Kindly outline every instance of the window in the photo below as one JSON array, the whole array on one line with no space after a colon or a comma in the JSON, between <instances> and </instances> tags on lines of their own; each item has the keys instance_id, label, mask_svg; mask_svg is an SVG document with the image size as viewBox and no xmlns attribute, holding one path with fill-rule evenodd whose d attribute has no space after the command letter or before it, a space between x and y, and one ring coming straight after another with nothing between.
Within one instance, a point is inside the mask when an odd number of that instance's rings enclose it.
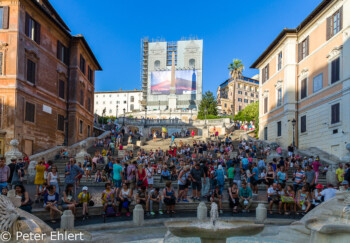
<instances>
[{"instance_id":1,"label":"window","mask_svg":"<svg viewBox=\"0 0 350 243\"><path fill-rule=\"evenodd\" d=\"M91 128L89 124L87 127L87 136L90 137L91 135L91 131L90 133Z\"/></svg>"},{"instance_id":2,"label":"window","mask_svg":"<svg viewBox=\"0 0 350 243\"><path fill-rule=\"evenodd\" d=\"M306 131L306 115L305 115L301 117L301 133L307 132Z\"/></svg>"},{"instance_id":3,"label":"window","mask_svg":"<svg viewBox=\"0 0 350 243\"><path fill-rule=\"evenodd\" d=\"M251 93L251 97L254 97L254 95L255 94Z\"/></svg>"},{"instance_id":4,"label":"window","mask_svg":"<svg viewBox=\"0 0 350 243\"><path fill-rule=\"evenodd\" d=\"M281 128L282 129L281 125L281 121L280 121L278 122L277 123L277 135L279 138L282 134Z\"/></svg>"},{"instance_id":5,"label":"window","mask_svg":"<svg viewBox=\"0 0 350 243\"><path fill-rule=\"evenodd\" d=\"M245 96L247 96L247 92L245 92Z\"/></svg>"},{"instance_id":6,"label":"window","mask_svg":"<svg viewBox=\"0 0 350 243\"><path fill-rule=\"evenodd\" d=\"M57 58L61 61L65 63L67 66L68 64L69 56L69 52L67 47L66 47L59 41L57 41Z\"/></svg>"},{"instance_id":7,"label":"window","mask_svg":"<svg viewBox=\"0 0 350 243\"><path fill-rule=\"evenodd\" d=\"M258 94L257 96L256 94L256 98L259 98Z\"/></svg>"},{"instance_id":8,"label":"window","mask_svg":"<svg viewBox=\"0 0 350 243\"><path fill-rule=\"evenodd\" d=\"M91 99L92 98L88 97L88 101L87 106L88 111L92 112L91 111Z\"/></svg>"},{"instance_id":9,"label":"window","mask_svg":"<svg viewBox=\"0 0 350 243\"><path fill-rule=\"evenodd\" d=\"M240 89L242 87L241 84L237 84L237 88Z\"/></svg>"},{"instance_id":10,"label":"window","mask_svg":"<svg viewBox=\"0 0 350 243\"><path fill-rule=\"evenodd\" d=\"M268 140L268 129L266 126L264 129L264 140Z\"/></svg>"},{"instance_id":11,"label":"window","mask_svg":"<svg viewBox=\"0 0 350 243\"><path fill-rule=\"evenodd\" d=\"M4 29L8 29L9 27L9 7L7 6L2 6L4 7L0 7L0 30L1 28Z\"/></svg>"},{"instance_id":12,"label":"window","mask_svg":"<svg viewBox=\"0 0 350 243\"><path fill-rule=\"evenodd\" d=\"M59 80L59 97L63 99L65 99L65 82L63 80Z\"/></svg>"},{"instance_id":13,"label":"window","mask_svg":"<svg viewBox=\"0 0 350 243\"><path fill-rule=\"evenodd\" d=\"M109 113L112 114L112 109L111 110L110 108Z\"/></svg>"},{"instance_id":14,"label":"window","mask_svg":"<svg viewBox=\"0 0 350 243\"><path fill-rule=\"evenodd\" d=\"M332 61L331 64L331 82L332 84L340 80L340 59L338 56L338 58Z\"/></svg>"},{"instance_id":15,"label":"window","mask_svg":"<svg viewBox=\"0 0 350 243\"><path fill-rule=\"evenodd\" d=\"M134 96L130 96L130 102L134 102Z\"/></svg>"},{"instance_id":16,"label":"window","mask_svg":"<svg viewBox=\"0 0 350 243\"><path fill-rule=\"evenodd\" d=\"M30 102L26 102L25 105L25 121L33 122L34 124L35 120L35 104L29 103Z\"/></svg>"},{"instance_id":17,"label":"window","mask_svg":"<svg viewBox=\"0 0 350 243\"><path fill-rule=\"evenodd\" d=\"M133 111L134 109L134 105L132 103L130 106L130 111Z\"/></svg>"},{"instance_id":18,"label":"window","mask_svg":"<svg viewBox=\"0 0 350 243\"><path fill-rule=\"evenodd\" d=\"M40 24L30 17L28 13L26 13L25 24L25 33L27 37L28 37L37 43L40 44L40 32L41 28Z\"/></svg>"},{"instance_id":19,"label":"window","mask_svg":"<svg viewBox=\"0 0 350 243\"><path fill-rule=\"evenodd\" d=\"M269 64L267 64L262 70L262 83L266 82L269 78Z\"/></svg>"},{"instance_id":20,"label":"window","mask_svg":"<svg viewBox=\"0 0 350 243\"><path fill-rule=\"evenodd\" d=\"M306 98L307 96L307 78L306 78L302 80L301 83L301 94L300 92L301 99Z\"/></svg>"},{"instance_id":21,"label":"window","mask_svg":"<svg viewBox=\"0 0 350 243\"><path fill-rule=\"evenodd\" d=\"M254 100L250 100L250 103L254 103Z\"/></svg>"},{"instance_id":22,"label":"window","mask_svg":"<svg viewBox=\"0 0 350 243\"><path fill-rule=\"evenodd\" d=\"M242 94L242 91L238 91L238 94Z\"/></svg>"},{"instance_id":23,"label":"window","mask_svg":"<svg viewBox=\"0 0 350 243\"><path fill-rule=\"evenodd\" d=\"M338 103L331 106L331 124L335 124L340 122L340 104Z\"/></svg>"},{"instance_id":24,"label":"window","mask_svg":"<svg viewBox=\"0 0 350 243\"><path fill-rule=\"evenodd\" d=\"M268 97L265 97L264 100L264 113L265 115L268 111Z\"/></svg>"},{"instance_id":25,"label":"window","mask_svg":"<svg viewBox=\"0 0 350 243\"><path fill-rule=\"evenodd\" d=\"M299 62L305 58L309 55L309 36L305 38L302 42L298 44L298 60Z\"/></svg>"},{"instance_id":26,"label":"window","mask_svg":"<svg viewBox=\"0 0 350 243\"><path fill-rule=\"evenodd\" d=\"M154 62L154 68L156 69L160 68L160 62L161 61L157 60Z\"/></svg>"},{"instance_id":27,"label":"window","mask_svg":"<svg viewBox=\"0 0 350 243\"><path fill-rule=\"evenodd\" d=\"M84 92L81 88L80 93L80 103L83 107L84 103Z\"/></svg>"},{"instance_id":28,"label":"window","mask_svg":"<svg viewBox=\"0 0 350 243\"><path fill-rule=\"evenodd\" d=\"M195 59L190 59L189 62L189 67L194 69L195 67Z\"/></svg>"},{"instance_id":29,"label":"window","mask_svg":"<svg viewBox=\"0 0 350 243\"><path fill-rule=\"evenodd\" d=\"M98 101L96 101L96 104L98 104Z\"/></svg>"},{"instance_id":30,"label":"window","mask_svg":"<svg viewBox=\"0 0 350 243\"><path fill-rule=\"evenodd\" d=\"M343 7L342 7L331 16L327 18L327 40L328 40L335 35L341 31L343 26Z\"/></svg>"},{"instance_id":31,"label":"window","mask_svg":"<svg viewBox=\"0 0 350 243\"><path fill-rule=\"evenodd\" d=\"M244 103L248 103L248 99L244 99Z\"/></svg>"},{"instance_id":32,"label":"window","mask_svg":"<svg viewBox=\"0 0 350 243\"><path fill-rule=\"evenodd\" d=\"M238 102L242 102L242 98L238 98Z\"/></svg>"},{"instance_id":33,"label":"window","mask_svg":"<svg viewBox=\"0 0 350 243\"><path fill-rule=\"evenodd\" d=\"M0 75L3 75L3 52L0 52Z\"/></svg>"},{"instance_id":34,"label":"window","mask_svg":"<svg viewBox=\"0 0 350 243\"><path fill-rule=\"evenodd\" d=\"M315 93L323 88L323 73L322 73L318 75L313 78L313 93Z\"/></svg>"},{"instance_id":35,"label":"window","mask_svg":"<svg viewBox=\"0 0 350 243\"><path fill-rule=\"evenodd\" d=\"M35 84L36 80L36 63L29 59L27 59L27 81L28 81L33 84Z\"/></svg>"},{"instance_id":36,"label":"window","mask_svg":"<svg viewBox=\"0 0 350 243\"><path fill-rule=\"evenodd\" d=\"M239 111L243 110L242 109L242 106L240 104L239 106Z\"/></svg>"},{"instance_id":37,"label":"window","mask_svg":"<svg viewBox=\"0 0 350 243\"><path fill-rule=\"evenodd\" d=\"M85 68L87 68L84 66L86 66L84 57L81 55L80 56L80 69L83 74L85 74L85 70L86 72Z\"/></svg>"},{"instance_id":38,"label":"window","mask_svg":"<svg viewBox=\"0 0 350 243\"><path fill-rule=\"evenodd\" d=\"M88 66L88 79L90 83L93 83L93 78L94 74L92 68L91 70L90 66Z\"/></svg>"},{"instance_id":39,"label":"window","mask_svg":"<svg viewBox=\"0 0 350 243\"><path fill-rule=\"evenodd\" d=\"M79 133L82 134L83 132L83 122L81 119L79 122Z\"/></svg>"},{"instance_id":40,"label":"window","mask_svg":"<svg viewBox=\"0 0 350 243\"><path fill-rule=\"evenodd\" d=\"M59 114L58 113L58 117L57 130L62 131L64 131L64 116L63 116Z\"/></svg>"},{"instance_id":41,"label":"window","mask_svg":"<svg viewBox=\"0 0 350 243\"><path fill-rule=\"evenodd\" d=\"M227 103L226 104L225 102L224 107L227 108Z\"/></svg>"},{"instance_id":42,"label":"window","mask_svg":"<svg viewBox=\"0 0 350 243\"><path fill-rule=\"evenodd\" d=\"M105 101L103 101L103 104L105 104Z\"/></svg>"},{"instance_id":43,"label":"window","mask_svg":"<svg viewBox=\"0 0 350 243\"><path fill-rule=\"evenodd\" d=\"M3 113L4 99L3 97L0 97L0 130L2 128L3 118Z\"/></svg>"},{"instance_id":44,"label":"window","mask_svg":"<svg viewBox=\"0 0 350 243\"><path fill-rule=\"evenodd\" d=\"M282 104L282 88L279 88L277 91L277 106L281 106Z\"/></svg>"},{"instance_id":45,"label":"window","mask_svg":"<svg viewBox=\"0 0 350 243\"><path fill-rule=\"evenodd\" d=\"M282 69L282 56L283 58L282 54L282 50L278 55L278 64L277 69L278 71Z\"/></svg>"}]
</instances>

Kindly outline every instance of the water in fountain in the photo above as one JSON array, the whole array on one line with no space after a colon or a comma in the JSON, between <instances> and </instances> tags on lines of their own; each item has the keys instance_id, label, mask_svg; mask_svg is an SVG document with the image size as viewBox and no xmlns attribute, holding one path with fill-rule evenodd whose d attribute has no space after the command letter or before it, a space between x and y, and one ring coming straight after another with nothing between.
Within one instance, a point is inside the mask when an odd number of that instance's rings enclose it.
<instances>
[{"instance_id":1,"label":"water in fountain","mask_svg":"<svg viewBox=\"0 0 350 243\"><path fill-rule=\"evenodd\" d=\"M216 203L214 202L212 202L211 207L210 216L210 220L211 224L215 227L216 220L217 220L219 216L218 215L218 207Z\"/></svg>"}]
</instances>

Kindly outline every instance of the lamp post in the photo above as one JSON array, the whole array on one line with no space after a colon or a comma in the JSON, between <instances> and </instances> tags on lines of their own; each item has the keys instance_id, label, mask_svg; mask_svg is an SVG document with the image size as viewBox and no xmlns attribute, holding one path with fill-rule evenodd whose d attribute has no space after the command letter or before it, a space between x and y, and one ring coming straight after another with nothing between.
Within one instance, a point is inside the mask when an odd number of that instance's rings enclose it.
<instances>
[{"instance_id":1,"label":"lamp post","mask_svg":"<svg viewBox=\"0 0 350 243\"><path fill-rule=\"evenodd\" d=\"M207 124L206 115L207 117L207 108L204 109L205 113L205 128Z\"/></svg>"},{"instance_id":2,"label":"lamp post","mask_svg":"<svg viewBox=\"0 0 350 243\"><path fill-rule=\"evenodd\" d=\"M118 116L118 105L116 105L116 120Z\"/></svg>"},{"instance_id":3,"label":"lamp post","mask_svg":"<svg viewBox=\"0 0 350 243\"><path fill-rule=\"evenodd\" d=\"M290 122L292 122L293 130L293 147L295 147L295 130L296 120L293 118L294 119Z\"/></svg>"},{"instance_id":4,"label":"lamp post","mask_svg":"<svg viewBox=\"0 0 350 243\"><path fill-rule=\"evenodd\" d=\"M127 109L123 108L123 115L124 113L123 122L123 126L125 126L125 110Z\"/></svg>"}]
</instances>

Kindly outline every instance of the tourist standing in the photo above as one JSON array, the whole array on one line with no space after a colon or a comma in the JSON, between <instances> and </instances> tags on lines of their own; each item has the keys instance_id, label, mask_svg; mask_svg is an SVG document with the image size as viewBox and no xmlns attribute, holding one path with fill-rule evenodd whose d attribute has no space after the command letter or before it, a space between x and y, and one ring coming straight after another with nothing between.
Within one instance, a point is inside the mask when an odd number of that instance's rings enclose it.
<instances>
[{"instance_id":1,"label":"tourist standing","mask_svg":"<svg viewBox=\"0 0 350 243\"><path fill-rule=\"evenodd\" d=\"M176 212L174 211L176 200L176 194L174 190L171 185L171 181L167 181L166 184L166 186L163 191L164 201L165 204L167 209L167 213L170 214L170 213L174 214Z\"/></svg>"},{"instance_id":2,"label":"tourist standing","mask_svg":"<svg viewBox=\"0 0 350 243\"><path fill-rule=\"evenodd\" d=\"M34 169L36 170L36 174L35 178L34 183L36 186L36 192L35 201L38 202L39 194L39 190L41 186L45 183L44 174L46 168L43 164L43 163L42 159L35 167Z\"/></svg>"},{"instance_id":3,"label":"tourist standing","mask_svg":"<svg viewBox=\"0 0 350 243\"><path fill-rule=\"evenodd\" d=\"M206 178L204 171L200 166L201 165L197 163L194 168L193 167L190 173L190 177L192 182L192 186L193 194L192 198L195 202L195 200L200 200L201 186L202 186L201 177L204 177L204 181Z\"/></svg>"},{"instance_id":4,"label":"tourist standing","mask_svg":"<svg viewBox=\"0 0 350 243\"><path fill-rule=\"evenodd\" d=\"M339 167L336 171L336 175L338 186L344 181L344 174L343 163L342 165L340 162Z\"/></svg>"},{"instance_id":5,"label":"tourist standing","mask_svg":"<svg viewBox=\"0 0 350 243\"><path fill-rule=\"evenodd\" d=\"M120 191L122 187L122 182L124 177L123 173L123 169L121 165L120 164L120 160L118 159L117 158L116 163L113 164L113 179L116 190L115 195L118 196Z\"/></svg>"},{"instance_id":6,"label":"tourist standing","mask_svg":"<svg viewBox=\"0 0 350 243\"><path fill-rule=\"evenodd\" d=\"M0 191L2 191L2 188L7 188L8 182L10 175L10 169L5 163L5 159L6 158L2 157L0 159Z\"/></svg>"},{"instance_id":7,"label":"tourist standing","mask_svg":"<svg viewBox=\"0 0 350 243\"><path fill-rule=\"evenodd\" d=\"M312 165L313 169L315 172L315 183L317 184L319 173L319 168L321 165L321 163L319 161L319 157L317 156L315 160L316 161L313 161L311 165Z\"/></svg>"},{"instance_id":8,"label":"tourist standing","mask_svg":"<svg viewBox=\"0 0 350 243\"><path fill-rule=\"evenodd\" d=\"M66 178L65 179L65 185L72 184L74 185L74 196L76 196L76 192L77 182L79 178L79 176L84 174L84 173L83 169L79 167L76 163L75 159L71 158L69 161L68 165L65 168L65 174Z\"/></svg>"}]
</instances>

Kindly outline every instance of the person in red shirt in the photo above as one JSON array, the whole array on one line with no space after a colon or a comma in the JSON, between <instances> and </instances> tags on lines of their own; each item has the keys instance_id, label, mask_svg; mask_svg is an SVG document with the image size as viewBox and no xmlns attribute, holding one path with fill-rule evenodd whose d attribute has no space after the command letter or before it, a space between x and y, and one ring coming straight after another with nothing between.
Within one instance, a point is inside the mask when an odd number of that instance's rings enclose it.
<instances>
[{"instance_id":1,"label":"person in red shirt","mask_svg":"<svg viewBox=\"0 0 350 243\"><path fill-rule=\"evenodd\" d=\"M194 140L195 133L194 129L193 131L192 129L191 135Z\"/></svg>"}]
</instances>

